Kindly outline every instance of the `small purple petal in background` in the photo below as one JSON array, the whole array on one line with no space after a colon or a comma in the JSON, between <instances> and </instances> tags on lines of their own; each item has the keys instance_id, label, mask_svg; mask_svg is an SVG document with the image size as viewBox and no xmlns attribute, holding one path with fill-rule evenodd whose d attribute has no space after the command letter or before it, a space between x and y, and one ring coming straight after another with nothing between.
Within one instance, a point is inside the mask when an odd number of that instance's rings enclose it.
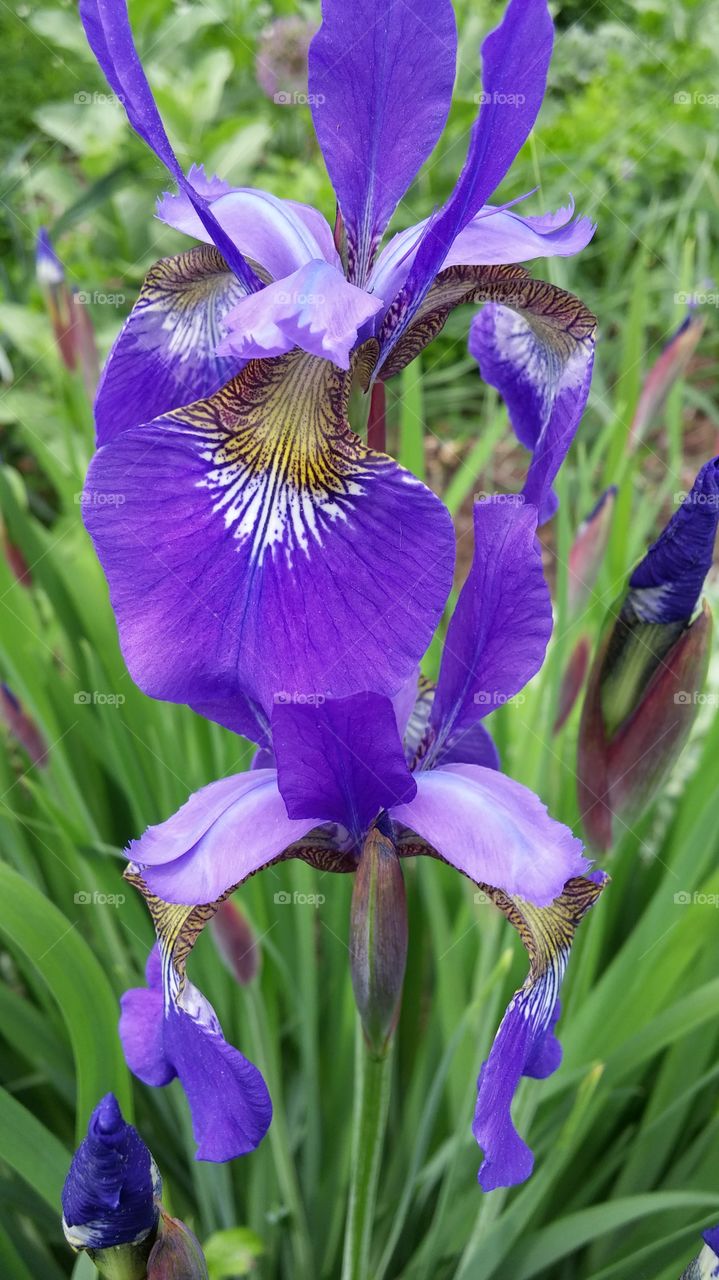
<instances>
[{"instance_id":1,"label":"small purple petal in background","mask_svg":"<svg viewBox=\"0 0 719 1280\"><path fill-rule=\"evenodd\" d=\"M379 239L400 200L438 141L449 111L454 80L457 36L451 0L356 0L349 6L341 0L322 0L323 22L309 49L310 99L316 133L347 229L350 279L364 285Z\"/></svg>"},{"instance_id":2,"label":"small purple petal in background","mask_svg":"<svg viewBox=\"0 0 719 1280\"><path fill-rule=\"evenodd\" d=\"M278 784L291 818L304 818L321 815L322 820L339 822L359 839L382 808L411 801L416 793L416 784L406 764L391 700L371 693L362 693L346 699L329 699L317 705L277 704L272 717L272 737L278 764Z\"/></svg>"},{"instance_id":3,"label":"small purple petal in background","mask_svg":"<svg viewBox=\"0 0 719 1280\"><path fill-rule=\"evenodd\" d=\"M551 818L543 804L530 790L494 769L463 764L445 766L416 774L417 794L412 802L391 808L392 819L417 833L441 857L475 882L488 883L511 894L518 894L537 905L546 906L561 892L566 880L585 871L588 865L581 852L582 846L567 827Z\"/></svg>"},{"instance_id":4,"label":"small purple petal in background","mask_svg":"<svg viewBox=\"0 0 719 1280\"><path fill-rule=\"evenodd\" d=\"M436 743L435 753L452 744L456 736L518 693L540 668L552 628L552 610L536 536L537 510L519 499L495 498L474 503L474 558L448 629L431 717Z\"/></svg>"}]
</instances>

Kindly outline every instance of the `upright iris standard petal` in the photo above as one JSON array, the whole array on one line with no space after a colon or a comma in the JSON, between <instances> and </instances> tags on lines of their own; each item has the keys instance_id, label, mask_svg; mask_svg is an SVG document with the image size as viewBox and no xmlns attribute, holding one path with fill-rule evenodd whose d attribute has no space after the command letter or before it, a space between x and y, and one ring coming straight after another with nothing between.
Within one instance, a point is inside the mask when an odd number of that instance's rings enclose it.
<instances>
[{"instance_id":1,"label":"upright iris standard petal","mask_svg":"<svg viewBox=\"0 0 719 1280\"><path fill-rule=\"evenodd\" d=\"M77 1249L103 1250L143 1241L156 1226L158 1219L158 1201L161 1191L160 1178L150 1152L134 1127L125 1122L114 1094L107 1094L90 1116L87 1133L75 1154L62 1191L63 1227L68 1241Z\"/></svg>"},{"instance_id":2,"label":"upright iris standard petal","mask_svg":"<svg viewBox=\"0 0 719 1280\"><path fill-rule=\"evenodd\" d=\"M166 166L186 194L218 249L248 291L261 288L261 281L214 217L204 196L199 194L186 179L172 148L135 48L125 0L80 0L79 11L89 44L110 86L124 107L132 127Z\"/></svg>"},{"instance_id":3,"label":"upright iris standard petal","mask_svg":"<svg viewBox=\"0 0 719 1280\"><path fill-rule=\"evenodd\" d=\"M225 1040L213 1008L188 979L185 971L187 958L200 932L214 913L217 903L198 907L167 904L151 893L135 867L126 877L144 894L155 924L159 944L151 951L146 972L148 986L127 991L121 1001L120 1033L129 1067L143 1082L160 1087L179 1076L190 1107L198 1159L222 1162L247 1153L259 1145L270 1124L273 1109L266 1086L259 1070Z\"/></svg>"},{"instance_id":4,"label":"upright iris standard petal","mask_svg":"<svg viewBox=\"0 0 719 1280\"><path fill-rule=\"evenodd\" d=\"M472 132L467 157L454 191L438 214L430 220L403 288L381 332L380 366L411 322L459 234L480 210L505 176L532 128L542 102L553 43L553 25L545 0L510 0L502 22L485 40L482 48L483 74L482 106Z\"/></svg>"},{"instance_id":5,"label":"upright iris standard petal","mask_svg":"<svg viewBox=\"0 0 719 1280\"><path fill-rule=\"evenodd\" d=\"M474 881L491 884L509 894L519 894L538 906L546 906L560 893L566 881L588 869L581 852L581 844L567 827L551 818L542 802L524 786L491 768L462 764L442 766L416 775L417 793L413 802L391 808L392 820L416 833L425 844L413 845L410 836L404 843L404 853L430 853L449 863Z\"/></svg>"},{"instance_id":6,"label":"upright iris standard petal","mask_svg":"<svg viewBox=\"0 0 719 1280\"><path fill-rule=\"evenodd\" d=\"M514 696L540 668L552 628L552 609L536 538L537 510L528 504L496 499L474 503L474 560L449 625L431 717L436 741L430 759L483 717Z\"/></svg>"},{"instance_id":7,"label":"upright iris standard petal","mask_svg":"<svg viewBox=\"0 0 719 1280\"><path fill-rule=\"evenodd\" d=\"M511 1115L512 1098L522 1075L542 1079L558 1068L562 1051L553 1030L559 1012L558 996L575 931L584 914L597 900L607 880L600 871L587 876L571 879L555 902L539 910L520 898L513 898L487 885L483 888L518 931L530 957L530 970L526 981L509 1004L490 1053L480 1072L473 1133L485 1156L478 1176L483 1191L519 1184L531 1175L534 1155L514 1127Z\"/></svg>"},{"instance_id":8,"label":"upright iris standard petal","mask_svg":"<svg viewBox=\"0 0 719 1280\"><path fill-rule=\"evenodd\" d=\"M280 857L288 846L301 839L324 815L320 812L310 820L290 818L277 786L277 773L271 769L257 769L212 783L198 791L169 819L148 829L141 838L130 845L129 855L135 863L143 867L144 879L152 891L169 902L200 904L217 900L252 874Z\"/></svg>"},{"instance_id":9,"label":"upright iris standard petal","mask_svg":"<svg viewBox=\"0 0 719 1280\"><path fill-rule=\"evenodd\" d=\"M348 371L352 352L357 346L359 333L382 307L382 299L372 296L348 282L338 270L323 261L312 261L288 276L269 285L261 292L241 299L223 321L226 335L217 348L220 355L235 357L236 362L285 354L298 347L311 355L330 360L341 369Z\"/></svg>"},{"instance_id":10,"label":"upright iris standard petal","mask_svg":"<svg viewBox=\"0 0 719 1280\"><path fill-rule=\"evenodd\" d=\"M359 0L349 5L342 0L322 0L323 23L311 44L309 59L309 88L315 129L347 229L350 279L364 285L376 248L393 211L438 140L448 114L454 81L457 35L451 0L403 0L399 3L382 0Z\"/></svg>"},{"instance_id":11,"label":"upright iris standard petal","mask_svg":"<svg viewBox=\"0 0 719 1280\"><path fill-rule=\"evenodd\" d=\"M680 506L630 577L628 593L620 615L627 621L665 624L688 621L696 606L707 574L711 566L719 516L719 456L704 464L700 470L689 493L684 496Z\"/></svg>"},{"instance_id":12,"label":"upright iris standard petal","mask_svg":"<svg viewBox=\"0 0 719 1280\"><path fill-rule=\"evenodd\" d=\"M394 708L388 698L363 692L346 699L330 699L318 705L277 705L272 718L272 735L278 768L278 784L290 817L297 819L322 815L323 819L343 824L359 840L381 809L412 800L416 792L416 784L407 766L397 728Z\"/></svg>"},{"instance_id":13,"label":"upright iris standard petal","mask_svg":"<svg viewBox=\"0 0 719 1280\"><path fill-rule=\"evenodd\" d=\"M232 356L219 356L216 351L223 319L244 294L243 288L214 247L198 246L175 257L160 260L148 273L137 301L114 344L104 369L94 406L98 445L106 444L127 429L147 423L155 417L218 391L239 369L238 361Z\"/></svg>"},{"instance_id":14,"label":"upright iris standard petal","mask_svg":"<svg viewBox=\"0 0 719 1280\"><path fill-rule=\"evenodd\" d=\"M392 696L416 666L433 635L451 585L455 543L451 520L440 500L390 458L366 449L345 420L349 380L328 362L295 352L278 359L253 362L218 395L125 433L99 451L90 468L82 511L107 576L125 657L133 677L150 696L188 703L233 726L239 697L251 698L268 715L279 695L318 694L342 697L367 688Z\"/></svg>"}]
</instances>

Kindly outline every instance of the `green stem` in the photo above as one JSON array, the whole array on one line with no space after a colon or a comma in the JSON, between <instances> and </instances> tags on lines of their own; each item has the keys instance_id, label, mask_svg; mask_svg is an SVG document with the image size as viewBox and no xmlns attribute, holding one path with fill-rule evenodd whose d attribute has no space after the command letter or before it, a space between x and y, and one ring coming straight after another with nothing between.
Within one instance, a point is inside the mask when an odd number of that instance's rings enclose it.
<instances>
[{"instance_id":1,"label":"green stem","mask_svg":"<svg viewBox=\"0 0 719 1280\"><path fill-rule=\"evenodd\" d=\"M369 1280L369 1260L378 1182L390 1092L392 1044L381 1058L370 1056L358 1020L355 1063L355 1092L353 1126L352 1166L342 1273L342 1280Z\"/></svg>"}]
</instances>

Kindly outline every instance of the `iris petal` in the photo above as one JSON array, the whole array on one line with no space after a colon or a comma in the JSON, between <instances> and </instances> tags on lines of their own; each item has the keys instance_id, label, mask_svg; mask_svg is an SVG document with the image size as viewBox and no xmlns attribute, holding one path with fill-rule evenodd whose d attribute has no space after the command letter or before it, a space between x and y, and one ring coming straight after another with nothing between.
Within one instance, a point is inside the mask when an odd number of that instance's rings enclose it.
<instances>
[{"instance_id":1,"label":"iris petal","mask_svg":"<svg viewBox=\"0 0 719 1280\"><path fill-rule=\"evenodd\" d=\"M559 1014L558 995L576 928L584 915L597 900L607 880L600 871L589 876L572 878L554 903L539 909L517 897L511 897L486 884L482 887L518 931L530 957L530 971L522 988L516 992L506 1012L489 1055L480 1072L473 1132L485 1155L478 1178L484 1192L520 1183L531 1175L534 1157L530 1149L517 1132L511 1119L511 1103L521 1076L543 1078L555 1071L561 1062L561 1048L552 1030Z\"/></svg>"},{"instance_id":2,"label":"iris petal","mask_svg":"<svg viewBox=\"0 0 719 1280\"><path fill-rule=\"evenodd\" d=\"M244 294L244 290L214 247L198 246L175 257L160 260L148 273L137 301L112 348L99 385L95 405L98 445L107 443L123 431L219 390L240 368L237 358L216 355L222 320Z\"/></svg>"},{"instance_id":3,"label":"iris petal","mask_svg":"<svg viewBox=\"0 0 719 1280\"><path fill-rule=\"evenodd\" d=\"M521 443L533 453L523 491L525 499L539 508L541 524L551 517L557 505L551 486L573 439L587 401L593 366L596 325L595 318L576 296L547 283L535 280L521 266L449 267L436 280L413 319L380 370L380 376L387 379L401 370L435 337L456 305L472 302L489 302L471 324L469 348L479 363L483 379L498 390L506 400L512 424ZM387 314L384 326L398 322L399 313L393 303Z\"/></svg>"},{"instance_id":4,"label":"iris petal","mask_svg":"<svg viewBox=\"0 0 719 1280\"><path fill-rule=\"evenodd\" d=\"M131 126L166 166L186 194L215 244L246 289L251 292L261 287L261 281L214 217L204 196L198 193L184 175L169 141L135 47L128 15L126 0L80 0L79 11L89 44L110 86L124 107Z\"/></svg>"},{"instance_id":5,"label":"iris petal","mask_svg":"<svg viewBox=\"0 0 719 1280\"><path fill-rule=\"evenodd\" d=\"M546 906L559 894L568 879L585 871L588 865L581 853L581 843L567 827L551 818L539 798L527 788L495 770L469 764L451 764L416 774L417 794L412 802L391 808L392 819L422 838L414 847L411 837L402 838L403 854L430 853L447 862L474 881L494 884L508 894L519 894L538 906Z\"/></svg>"},{"instance_id":6,"label":"iris petal","mask_svg":"<svg viewBox=\"0 0 719 1280\"><path fill-rule=\"evenodd\" d=\"M167 904L151 893L135 866L126 875L145 897L155 925L158 942L150 953L146 973L148 986L127 991L121 1001L120 1033L129 1067L145 1084L162 1087L178 1076L190 1106L198 1159L222 1162L247 1153L259 1145L271 1122L272 1106L265 1082L256 1067L225 1041L214 1010L186 976L186 962L198 936L217 908L217 903L197 907Z\"/></svg>"},{"instance_id":7,"label":"iris petal","mask_svg":"<svg viewBox=\"0 0 719 1280\"><path fill-rule=\"evenodd\" d=\"M329 699L317 705L277 705L272 716L272 737L278 764L278 784L291 818L316 817L344 824L359 840L382 808L411 800L416 792L416 784L406 764L396 723L395 711L390 699L369 693L361 693L345 699Z\"/></svg>"},{"instance_id":8,"label":"iris petal","mask_svg":"<svg viewBox=\"0 0 719 1280\"><path fill-rule=\"evenodd\" d=\"M331 363L294 352L278 359L253 362L218 395L127 432L99 451L90 467L82 511L108 579L126 661L135 680L151 696L185 703L235 728L242 698L269 715L276 701L302 693L341 697L369 688L392 697L413 670L430 642L450 589L454 556L452 520L438 498L390 458L367 449L349 427L345 416L349 382Z\"/></svg>"},{"instance_id":9,"label":"iris petal","mask_svg":"<svg viewBox=\"0 0 719 1280\"><path fill-rule=\"evenodd\" d=\"M531 130L542 102L553 42L553 25L545 0L510 0L501 24L486 38L482 47L483 83L480 112L473 128L466 160L454 190L441 210L429 221L407 279L395 303L391 317L380 333L382 364L413 319L460 232L470 223L505 176Z\"/></svg>"},{"instance_id":10,"label":"iris petal","mask_svg":"<svg viewBox=\"0 0 719 1280\"><path fill-rule=\"evenodd\" d=\"M363 284L380 238L396 206L438 140L448 115L454 78L457 36L451 0L357 0L349 6L342 0L322 0L323 23L311 45L309 59L310 99L315 129L347 228L350 280Z\"/></svg>"},{"instance_id":11,"label":"iris petal","mask_svg":"<svg viewBox=\"0 0 719 1280\"><path fill-rule=\"evenodd\" d=\"M382 301L349 283L337 269L322 261L311 261L292 274L269 285L262 292L243 297L224 319L226 335L217 348L220 354L235 357L237 361L285 354L298 347L312 355L330 360L341 369L348 371L352 353L358 342L359 333L382 307Z\"/></svg>"},{"instance_id":12,"label":"iris petal","mask_svg":"<svg viewBox=\"0 0 719 1280\"><path fill-rule=\"evenodd\" d=\"M537 511L530 505L496 499L474 503L474 558L448 629L431 719L436 741L430 758L472 727L476 722L516 695L541 667L552 627L552 608L543 572L540 549L536 539Z\"/></svg>"},{"instance_id":13,"label":"iris petal","mask_svg":"<svg viewBox=\"0 0 719 1280\"><path fill-rule=\"evenodd\" d=\"M233 188L217 177L207 179L202 166L191 166L189 179L195 189L201 191L209 202L212 213L225 232L247 258L260 265L269 276L276 279L288 275L313 259L324 259L336 268L341 265L334 243L331 229L322 215L310 206L279 198L261 190L249 188ZM185 191L181 189L178 194L164 194L158 202L157 217L183 233L208 243L212 240Z\"/></svg>"}]
</instances>

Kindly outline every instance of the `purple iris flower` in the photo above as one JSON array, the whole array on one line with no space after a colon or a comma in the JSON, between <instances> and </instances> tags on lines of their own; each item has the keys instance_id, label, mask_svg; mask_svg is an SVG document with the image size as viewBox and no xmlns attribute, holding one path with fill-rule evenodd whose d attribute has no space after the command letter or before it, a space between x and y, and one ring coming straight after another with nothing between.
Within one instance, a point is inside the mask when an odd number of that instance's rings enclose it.
<instances>
[{"instance_id":1,"label":"purple iris flower","mask_svg":"<svg viewBox=\"0 0 719 1280\"><path fill-rule=\"evenodd\" d=\"M135 1128L124 1120L118 1102L112 1093L102 1099L90 1117L87 1134L75 1154L62 1191L63 1225L67 1239L77 1249L103 1250L140 1242L149 1236L158 1224L161 1180L151 1154Z\"/></svg>"},{"instance_id":2,"label":"purple iris flower","mask_svg":"<svg viewBox=\"0 0 719 1280\"><path fill-rule=\"evenodd\" d=\"M291 856L327 870L354 872L367 834L378 821L401 856L430 855L445 861L484 888L519 931L532 961L527 982L512 1000L480 1079L474 1132L486 1156L479 1176L484 1189L518 1182L531 1172L532 1154L513 1129L509 1107L520 1076L546 1074L558 1065L559 1051L553 1034L559 987L574 929L601 889L604 877L589 871L578 840L550 816L536 795L498 770L496 752L482 721L494 708L516 694L540 668L551 629L551 608L535 534L539 512L529 504L489 501L474 506L474 560L449 627L436 689L414 676L394 699L367 690L342 698L277 701L271 717L271 741L251 771L212 783L194 794L178 812L130 845L130 877L146 895L157 926L159 946L151 955L147 986L125 994L120 1029L129 1065L148 1084L162 1084L179 1075L188 1096L201 1159L227 1160L259 1143L271 1119L271 1105L258 1071L225 1042L213 1011L185 977L185 961L198 932L227 894L256 872Z\"/></svg>"},{"instance_id":3,"label":"purple iris flower","mask_svg":"<svg viewBox=\"0 0 719 1280\"><path fill-rule=\"evenodd\" d=\"M456 188L440 211L379 247L392 213L438 140L450 106L457 36L451 0L324 2L323 21L310 50L309 84L316 133L335 188L344 232L338 249L326 218L309 207L254 189L234 189L195 166L185 177L170 144L137 55L123 0L81 0L80 11L90 44L132 124L178 181L179 192L161 199L158 216L202 243L153 267L107 362L96 401L99 450L89 471L84 516L108 579L126 661L135 681L151 696L188 703L202 713L265 744L274 694L281 690L342 698L369 688L392 698L416 666L439 620L451 581L455 542L449 518L437 497L391 459L368 448L349 427L347 407L352 379L365 386L395 374L437 334L452 308L465 301L487 301L477 350L487 377L505 390L518 432L534 454L525 490L544 518L552 508L551 483L578 423L588 391L594 341L594 319L576 298L530 277L520 260L578 252L590 239L594 228L569 206L552 215L527 217L486 204L533 127L544 91L554 32L545 0L511 0L502 24L484 41L484 98Z\"/></svg>"}]
</instances>

